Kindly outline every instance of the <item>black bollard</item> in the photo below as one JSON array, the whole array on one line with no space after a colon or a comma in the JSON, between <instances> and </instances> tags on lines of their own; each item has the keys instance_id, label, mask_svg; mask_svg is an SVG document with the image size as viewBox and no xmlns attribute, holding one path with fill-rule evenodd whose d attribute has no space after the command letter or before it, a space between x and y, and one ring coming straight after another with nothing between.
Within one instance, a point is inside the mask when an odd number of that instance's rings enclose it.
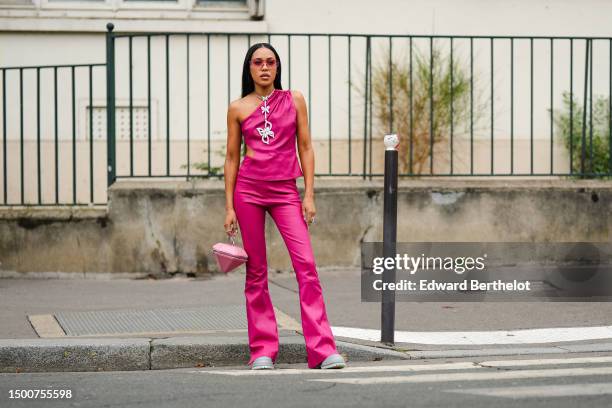
<instances>
[{"instance_id":1,"label":"black bollard","mask_svg":"<svg viewBox=\"0 0 612 408\"><path fill-rule=\"evenodd\" d=\"M106 27L107 28L106 37L106 80L107 90L106 90L107 104L107 187L110 187L116 180L116 142L115 95L115 38L113 34L114 25L109 22Z\"/></svg>"},{"instance_id":2,"label":"black bollard","mask_svg":"<svg viewBox=\"0 0 612 408\"><path fill-rule=\"evenodd\" d=\"M392 134L384 136L385 150L384 194L383 242L383 256L395 258L396 254L397 218L397 193L398 171L398 155L397 146L399 142L397 135ZM381 318L381 342L386 343L394 343L395 301L395 291L386 289L382 291ZM396 282L396 268L394 268L384 270L382 279L384 283Z\"/></svg>"}]
</instances>

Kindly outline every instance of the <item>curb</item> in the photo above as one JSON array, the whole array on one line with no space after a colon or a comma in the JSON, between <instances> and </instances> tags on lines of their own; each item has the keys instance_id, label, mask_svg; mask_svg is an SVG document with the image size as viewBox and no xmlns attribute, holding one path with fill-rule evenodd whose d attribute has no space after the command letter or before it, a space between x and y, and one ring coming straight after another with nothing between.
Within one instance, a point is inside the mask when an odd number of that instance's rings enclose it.
<instances>
[{"instance_id":1,"label":"curb","mask_svg":"<svg viewBox=\"0 0 612 408\"><path fill-rule=\"evenodd\" d=\"M248 338L220 336L204 336L157 338L102 338L26 339L0 339L0 372L6 373L25 372L105 371L132 371L219 366L244 365L246 369L249 356ZM391 359L409 359L405 353L341 341L336 341L337 348L347 361L375 361ZM306 363L306 351L303 337L298 335L281 337L276 363Z\"/></svg>"},{"instance_id":2,"label":"curb","mask_svg":"<svg viewBox=\"0 0 612 408\"><path fill-rule=\"evenodd\" d=\"M96 338L76 339L6 339L0 340L0 372L50 372L73 371L101 371L144 370L149 369L150 343L149 339L136 338L128 339L100 339Z\"/></svg>"},{"instance_id":3,"label":"curb","mask_svg":"<svg viewBox=\"0 0 612 408\"><path fill-rule=\"evenodd\" d=\"M430 350L404 351L411 359L449 358L475 357L488 356L515 355L546 354L562 354L592 352L608 352L612 351L612 342L606 343L589 343L547 346L519 347L510 347L496 348L492 347L477 349L462 349Z\"/></svg>"},{"instance_id":4,"label":"curb","mask_svg":"<svg viewBox=\"0 0 612 408\"><path fill-rule=\"evenodd\" d=\"M382 351L386 350L405 355L404 357L412 360L417 359L460 358L495 356L546 354L584 353L595 352L612 352L612 342L608 339L598 339L587 341L536 343L522 345L513 345L481 346L475 345L470 348L454 348L450 346L443 346L427 344L405 343L390 345L369 340L355 339L339 336L335 336L337 344L340 339L350 342L355 346L360 345L378 349Z\"/></svg>"},{"instance_id":5,"label":"curb","mask_svg":"<svg viewBox=\"0 0 612 408\"><path fill-rule=\"evenodd\" d=\"M217 336L170 337L166 338L74 338L52 339L0 339L0 372L5 373L27 372L132 371L221 366L247 366L249 355L248 341L245 337ZM539 354L563 354L593 352L612 352L612 342L525 347L493 347L476 349L416 350L399 351L384 345L379 347L340 340L336 340L338 351L349 361L407 360ZM275 363L306 363L306 351L303 337L298 335L280 336L279 352Z\"/></svg>"}]
</instances>

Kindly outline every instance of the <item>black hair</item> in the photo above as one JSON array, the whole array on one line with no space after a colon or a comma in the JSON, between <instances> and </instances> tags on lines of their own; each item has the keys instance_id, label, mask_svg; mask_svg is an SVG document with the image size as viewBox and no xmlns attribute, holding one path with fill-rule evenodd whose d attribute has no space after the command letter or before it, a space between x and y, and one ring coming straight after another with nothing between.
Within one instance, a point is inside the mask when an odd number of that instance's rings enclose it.
<instances>
[{"instance_id":1,"label":"black hair","mask_svg":"<svg viewBox=\"0 0 612 408\"><path fill-rule=\"evenodd\" d=\"M250 70L250 61L255 51L259 48L265 47L271 50L274 54L277 62L276 75L274 82L274 89L283 89L281 83L281 63L279 55L271 44L267 43L256 43L251 46L247 52L244 61L242 79L242 97L243 97L251 93L255 90L255 85Z\"/></svg>"}]
</instances>

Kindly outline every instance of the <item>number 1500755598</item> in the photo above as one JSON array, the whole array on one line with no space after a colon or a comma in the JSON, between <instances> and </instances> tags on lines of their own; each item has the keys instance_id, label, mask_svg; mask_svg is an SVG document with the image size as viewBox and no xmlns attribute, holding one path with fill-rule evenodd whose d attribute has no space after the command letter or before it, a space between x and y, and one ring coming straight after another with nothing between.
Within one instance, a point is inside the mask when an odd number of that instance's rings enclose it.
<instances>
[{"instance_id":1,"label":"number 1500755598","mask_svg":"<svg viewBox=\"0 0 612 408\"><path fill-rule=\"evenodd\" d=\"M58 389L9 389L9 398L12 399L72 399L72 390L68 389L64 390L65 389L56 390Z\"/></svg>"}]
</instances>

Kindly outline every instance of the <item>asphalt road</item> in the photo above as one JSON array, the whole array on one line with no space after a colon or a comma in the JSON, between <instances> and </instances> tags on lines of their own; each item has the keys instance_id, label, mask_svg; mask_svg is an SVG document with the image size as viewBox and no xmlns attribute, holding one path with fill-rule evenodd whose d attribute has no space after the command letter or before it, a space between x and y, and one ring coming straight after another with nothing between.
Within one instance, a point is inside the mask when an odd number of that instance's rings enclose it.
<instances>
[{"instance_id":1,"label":"asphalt road","mask_svg":"<svg viewBox=\"0 0 612 408\"><path fill-rule=\"evenodd\" d=\"M6 407L239 407L467 407L479 408L499 407L612 407L612 353L589 353L585 354L511 357L492 357L476 359L447 359L361 363L349 363L349 368L342 370L309 370L305 364L280 365L273 371L251 371L242 367L199 368L156 371L88 373L38 373L0 374L0 406ZM10 399L11 391L36 389L71 390L71 399Z\"/></svg>"}]
</instances>

